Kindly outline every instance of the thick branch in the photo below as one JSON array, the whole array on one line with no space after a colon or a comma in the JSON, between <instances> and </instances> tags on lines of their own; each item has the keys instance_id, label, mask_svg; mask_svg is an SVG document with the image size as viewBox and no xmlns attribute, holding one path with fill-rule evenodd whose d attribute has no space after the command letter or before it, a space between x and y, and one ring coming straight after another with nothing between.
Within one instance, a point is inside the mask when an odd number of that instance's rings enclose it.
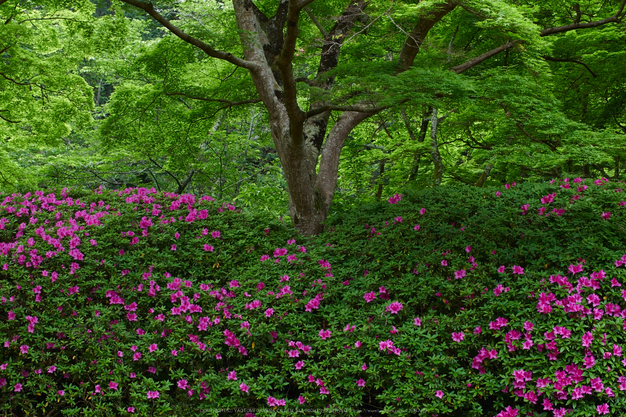
<instances>
[{"instance_id":1,"label":"thick branch","mask_svg":"<svg viewBox=\"0 0 626 417\"><path fill-rule=\"evenodd\" d=\"M440 5L425 16L420 17L418 22L410 33L401 50L397 70L398 73L408 70L411 66L423 42L431 28L447 14L451 12L456 6L456 2L448 1Z\"/></svg>"},{"instance_id":2,"label":"thick branch","mask_svg":"<svg viewBox=\"0 0 626 417\"><path fill-rule=\"evenodd\" d=\"M624 8L626 4L626 0L622 0L620 7L616 14L610 17L601 20L583 23L575 23L567 25L556 27L549 28L545 29L540 32L540 36L546 36L566 32L573 30L581 29L592 28L604 25L610 23L620 23L623 17L622 15Z\"/></svg>"},{"instance_id":3,"label":"thick branch","mask_svg":"<svg viewBox=\"0 0 626 417\"><path fill-rule=\"evenodd\" d=\"M555 58L547 56L543 56L543 59L554 62L570 62L578 64L584 66L595 79L598 76L583 62L578 60L570 59L565 59Z\"/></svg>"},{"instance_id":4,"label":"thick branch","mask_svg":"<svg viewBox=\"0 0 626 417\"><path fill-rule=\"evenodd\" d=\"M340 50L346 41L347 35L351 32L354 25L364 15L363 11L367 4L364 0L351 0L331 30L326 34L322 48L322 52L315 79L309 85L315 86L327 91L331 88L335 80L333 76L324 75L338 66ZM317 99L311 102L309 110L317 113L310 113L306 121L305 129L306 135L305 140L313 144L318 151L321 150L322 144L326 135L327 126L330 115L330 110L321 111L321 108L329 104L323 99Z\"/></svg>"},{"instance_id":5,"label":"thick branch","mask_svg":"<svg viewBox=\"0 0 626 417\"><path fill-rule=\"evenodd\" d=\"M187 34L173 24L155 10L152 4L137 0L121 0L123 2L143 10L172 33L184 41L199 48L209 56L224 60L238 66L251 70L256 69L256 64L234 56L230 53L213 49L213 48L201 41Z\"/></svg>"},{"instance_id":6,"label":"thick branch","mask_svg":"<svg viewBox=\"0 0 626 417\"><path fill-rule=\"evenodd\" d=\"M292 119L302 119L302 112L297 103L297 94L296 83L293 71L293 60L295 52L296 41L300 31L298 25L300 13L303 6L300 6L298 1L294 0L289 0L286 34L283 45L280 57L277 63L280 70L284 85L285 105L289 114Z\"/></svg>"},{"instance_id":7,"label":"thick branch","mask_svg":"<svg viewBox=\"0 0 626 417\"><path fill-rule=\"evenodd\" d=\"M512 47L521 42L521 40L516 40L507 43L491 50L460 65L451 68L450 71L460 74L461 73L498 54L499 53L511 48Z\"/></svg>"}]
</instances>

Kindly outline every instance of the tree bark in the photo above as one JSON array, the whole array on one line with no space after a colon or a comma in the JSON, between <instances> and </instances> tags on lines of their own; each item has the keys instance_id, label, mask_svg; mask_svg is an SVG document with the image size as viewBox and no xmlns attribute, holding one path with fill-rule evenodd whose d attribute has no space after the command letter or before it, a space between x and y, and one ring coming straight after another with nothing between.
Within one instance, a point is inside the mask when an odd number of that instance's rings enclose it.
<instances>
[{"instance_id":1,"label":"tree bark","mask_svg":"<svg viewBox=\"0 0 626 417\"><path fill-rule=\"evenodd\" d=\"M190 170L186 177L181 184L179 182L179 186L176 191L176 194L181 194L187 187L191 181L195 173L195 170Z\"/></svg>"},{"instance_id":2,"label":"tree bark","mask_svg":"<svg viewBox=\"0 0 626 417\"><path fill-rule=\"evenodd\" d=\"M376 201L380 201L380 200L382 196L384 186L383 181L383 175L385 170L386 158L384 158L379 161L379 168L378 183L377 190L375 196Z\"/></svg>"},{"instance_id":3,"label":"tree bark","mask_svg":"<svg viewBox=\"0 0 626 417\"><path fill-rule=\"evenodd\" d=\"M420 49L421 45L432 27L456 7L456 3L449 1L437 6L425 16L420 17L417 24L413 28L408 37L401 50L397 68L398 73L408 70L413 63L416 56Z\"/></svg>"},{"instance_id":4,"label":"tree bark","mask_svg":"<svg viewBox=\"0 0 626 417\"><path fill-rule=\"evenodd\" d=\"M477 187L482 187L484 184L487 178L489 177L490 173L494 166L494 164L488 164L484 169L480 176L475 185Z\"/></svg>"},{"instance_id":5,"label":"tree bark","mask_svg":"<svg viewBox=\"0 0 626 417\"><path fill-rule=\"evenodd\" d=\"M437 131L439 120L437 116L438 109L433 107L432 110L430 133L431 141L431 158L433 162L434 167L434 171L433 182L434 186L438 186L441 184L444 170L442 159L440 154L437 142Z\"/></svg>"},{"instance_id":6,"label":"tree bark","mask_svg":"<svg viewBox=\"0 0 626 417\"><path fill-rule=\"evenodd\" d=\"M427 107L421 117L421 122L419 136L416 138L411 127L405 111L401 108L401 113L406 127L410 137L412 141L416 141L419 143L423 143L425 139L427 132L430 119L428 116L429 112ZM413 165L409 177L409 182L414 181L417 177L419 171L419 167L421 160L421 152L417 151L414 156Z\"/></svg>"}]
</instances>

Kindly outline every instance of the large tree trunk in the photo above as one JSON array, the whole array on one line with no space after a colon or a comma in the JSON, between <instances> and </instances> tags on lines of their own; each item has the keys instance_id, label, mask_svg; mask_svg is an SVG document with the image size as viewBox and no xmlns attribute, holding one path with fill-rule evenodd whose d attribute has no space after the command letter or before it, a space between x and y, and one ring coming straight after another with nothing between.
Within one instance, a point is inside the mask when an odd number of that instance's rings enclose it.
<instances>
[{"instance_id":1,"label":"large tree trunk","mask_svg":"<svg viewBox=\"0 0 626 417\"><path fill-rule=\"evenodd\" d=\"M256 88L269 114L272 137L282 165L288 189L290 214L294 225L299 232L305 235L316 235L323 231L336 186L340 152L350 131L363 120L375 113L343 112L328 133L327 129L330 111L324 111L308 118L299 107L296 95L296 81L293 76L292 61L298 28L297 23L300 10L296 9L295 2L282 0L275 17L269 19L262 14L250 0L234 0L233 4L244 50L245 60L257 64L249 70ZM318 75L333 69L337 64L341 42L359 16L365 5L364 0L354 0L348 6L331 31L326 34ZM273 21L279 21L274 25L282 27L279 22L287 22L284 39L282 29L270 32ZM332 85L333 79L327 78L317 86L328 90ZM310 110L320 109L329 103L314 101ZM315 170L319 159L319 171Z\"/></svg>"},{"instance_id":2,"label":"large tree trunk","mask_svg":"<svg viewBox=\"0 0 626 417\"><path fill-rule=\"evenodd\" d=\"M244 51L245 62L260 98L268 111L272 137L282 165L288 189L290 214L294 225L299 232L309 236L322 232L336 188L340 152L349 133L361 122L381 110L343 111L328 133L330 113L327 102L312 98L309 113L304 112L298 107L296 81L293 73L292 62L299 28L297 24L303 3L293 0L282 0L274 17L268 18L249 0L232 0ZM307 81L319 88L328 90L333 86L334 78L323 75L337 66L341 44L359 18L367 4L364 0L352 0L329 32L323 30L324 42L316 79ZM445 3L419 20L400 55L398 73L409 68L424 38L432 26L455 7L452 3Z\"/></svg>"}]
</instances>

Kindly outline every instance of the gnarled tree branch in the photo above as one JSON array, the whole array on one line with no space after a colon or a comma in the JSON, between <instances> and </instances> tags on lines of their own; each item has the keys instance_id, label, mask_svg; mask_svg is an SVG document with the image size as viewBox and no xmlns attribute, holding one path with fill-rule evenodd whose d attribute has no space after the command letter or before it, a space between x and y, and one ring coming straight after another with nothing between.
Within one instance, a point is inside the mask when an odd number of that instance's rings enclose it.
<instances>
[{"instance_id":1,"label":"gnarled tree branch","mask_svg":"<svg viewBox=\"0 0 626 417\"><path fill-rule=\"evenodd\" d=\"M143 10L149 15L172 33L184 41L199 48L209 56L226 61L238 66L251 70L256 69L256 64L237 57L229 53L214 49L202 41L187 34L179 28L175 26L168 20L154 9L152 3L145 2L137 0L120 0L123 2Z\"/></svg>"}]
</instances>

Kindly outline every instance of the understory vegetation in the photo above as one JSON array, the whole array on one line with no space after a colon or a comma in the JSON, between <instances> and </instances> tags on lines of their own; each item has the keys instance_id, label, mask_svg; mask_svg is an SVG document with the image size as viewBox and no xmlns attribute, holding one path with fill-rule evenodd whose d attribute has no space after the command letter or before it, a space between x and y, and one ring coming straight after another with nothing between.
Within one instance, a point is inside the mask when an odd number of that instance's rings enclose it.
<instances>
[{"instance_id":1,"label":"understory vegetation","mask_svg":"<svg viewBox=\"0 0 626 417\"><path fill-rule=\"evenodd\" d=\"M626 321L626 221L623 182L573 179L490 187L450 186L418 191L410 189L382 201L341 210L330 216L325 232L316 237L300 236L289 222L206 196L160 192L154 189L92 190L73 189L5 195L0 206L0 369L0 414L8 416L201 415L257 415L342 412L355 416L376 410L397 415L450 416L566 416L620 415L626 407Z\"/></svg>"}]
</instances>

